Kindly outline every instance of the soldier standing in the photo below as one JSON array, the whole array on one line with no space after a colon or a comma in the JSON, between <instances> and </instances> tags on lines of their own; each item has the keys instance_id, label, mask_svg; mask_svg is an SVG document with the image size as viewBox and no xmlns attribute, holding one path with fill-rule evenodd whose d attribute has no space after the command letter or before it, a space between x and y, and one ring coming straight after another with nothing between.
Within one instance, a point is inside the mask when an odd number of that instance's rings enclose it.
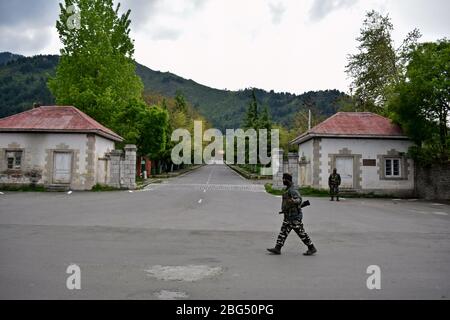
<instances>
[{"instance_id":1,"label":"soldier standing","mask_svg":"<svg viewBox=\"0 0 450 320\"><path fill-rule=\"evenodd\" d=\"M337 169L334 169L332 174L329 177L329 179L328 184L329 184L331 200L329 201L334 201L334 196L336 196L338 202L339 200L339 187L341 184L341 178L339 174L337 173Z\"/></svg>"},{"instance_id":2,"label":"soldier standing","mask_svg":"<svg viewBox=\"0 0 450 320\"><path fill-rule=\"evenodd\" d=\"M309 249L303 255L309 256L314 255L317 251L311 240L305 231L302 221L303 217L301 207L302 199L298 190L293 186L292 177L290 174L283 174L283 184L287 187L283 195L282 206L282 212L284 215L284 220L282 225L280 234L279 234L275 248L267 249L270 253L277 255L281 255L281 249L284 245L287 238L292 229L297 233L301 240Z\"/></svg>"}]
</instances>

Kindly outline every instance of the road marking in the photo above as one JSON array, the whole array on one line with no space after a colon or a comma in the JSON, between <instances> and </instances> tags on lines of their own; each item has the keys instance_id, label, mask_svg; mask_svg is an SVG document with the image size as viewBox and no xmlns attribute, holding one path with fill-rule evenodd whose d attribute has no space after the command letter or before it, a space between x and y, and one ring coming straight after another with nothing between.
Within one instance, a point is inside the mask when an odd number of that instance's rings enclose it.
<instances>
[{"instance_id":1,"label":"road marking","mask_svg":"<svg viewBox=\"0 0 450 320\"><path fill-rule=\"evenodd\" d=\"M0 192L1 195L4 195L4 193L2 192Z\"/></svg>"},{"instance_id":2,"label":"road marking","mask_svg":"<svg viewBox=\"0 0 450 320\"><path fill-rule=\"evenodd\" d=\"M72 191L68 191L67 193L68 195L72 194Z\"/></svg>"},{"instance_id":3,"label":"road marking","mask_svg":"<svg viewBox=\"0 0 450 320\"><path fill-rule=\"evenodd\" d=\"M434 206L444 206L444 204L436 203L431 204Z\"/></svg>"},{"instance_id":4,"label":"road marking","mask_svg":"<svg viewBox=\"0 0 450 320\"><path fill-rule=\"evenodd\" d=\"M429 212L416 210L412 209L408 210L411 212L425 214L431 214Z\"/></svg>"},{"instance_id":5,"label":"road marking","mask_svg":"<svg viewBox=\"0 0 450 320\"><path fill-rule=\"evenodd\" d=\"M208 190L209 191L238 191L257 192L266 193L265 189L263 185L251 184L242 184L238 185L234 184L211 184L207 185L203 184L166 184L162 185L158 185L152 189L144 189L139 191L148 191L158 189L160 190L167 187L172 190L181 189L186 189L186 188L198 191Z\"/></svg>"},{"instance_id":6,"label":"road marking","mask_svg":"<svg viewBox=\"0 0 450 320\"><path fill-rule=\"evenodd\" d=\"M198 202L200 205L202 203L202 199L201 198Z\"/></svg>"},{"instance_id":7,"label":"road marking","mask_svg":"<svg viewBox=\"0 0 450 320\"><path fill-rule=\"evenodd\" d=\"M448 213L442 212L433 212L433 214L438 215L444 216L448 216Z\"/></svg>"},{"instance_id":8,"label":"road marking","mask_svg":"<svg viewBox=\"0 0 450 320\"><path fill-rule=\"evenodd\" d=\"M208 179L206 183L206 185L210 185L209 184L210 181L215 168L216 167L213 167L210 172Z\"/></svg>"},{"instance_id":9,"label":"road marking","mask_svg":"<svg viewBox=\"0 0 450 320\"><path fill-rule=\"evenodd\" d=\"M206 189L204 189L203 192L206 193Z\"/></svg>"}]
</instances>

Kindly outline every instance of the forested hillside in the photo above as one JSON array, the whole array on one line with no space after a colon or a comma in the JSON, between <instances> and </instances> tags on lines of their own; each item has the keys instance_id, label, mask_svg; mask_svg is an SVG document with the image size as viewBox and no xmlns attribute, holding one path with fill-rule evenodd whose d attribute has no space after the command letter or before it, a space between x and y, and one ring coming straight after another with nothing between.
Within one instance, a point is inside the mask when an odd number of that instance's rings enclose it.
<instances>
[{"instance_id":1,"label":"forested hillside","mask_svg":"<svg viewBox=\"0 0 450 320\"><path fill-rule=\"evenodd\" d=\"M177 76L173 74L154 71L137 63L137 73L141 78L144 84L146 93L151 95L159 94L173 99L178 91L186 97L187 101L214 126L221 129L230 128L236 128L240 126L248 104L250 100L252 90L230 91L214 89ZM54 75L55 69L58 62L58 55L40 55L32 57L23 57L7 53L1 53L0 57L5 63L0 65L0 117L6 116L23 111L31 107L33 103L48 104L54 104L54 99L47 87L47 80L50 75ZM344 94L336 90L310 92L300 95L296 95L288 93L278 93L255 89L259 105L268 106L273 121L288 127L293 125L292 121L295 114L302 109L312 109L317 113L327 116L335 113L338 107L337 102Z\"/></svg>"}]
</instances>

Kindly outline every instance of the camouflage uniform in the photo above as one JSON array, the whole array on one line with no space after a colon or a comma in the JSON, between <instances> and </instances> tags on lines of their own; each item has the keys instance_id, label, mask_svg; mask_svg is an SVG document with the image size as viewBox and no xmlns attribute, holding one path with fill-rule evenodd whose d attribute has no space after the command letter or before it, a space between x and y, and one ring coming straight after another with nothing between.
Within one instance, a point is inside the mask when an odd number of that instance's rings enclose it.
<instances>
[{"instance_id":1,"label":"camouflage uniform","mask_svg":"<svg viewBox=\"0 0 450 320\"><path fill-rule=\"evenodd\" d=\"M302 199L297 189L293 186L290 187L288 187L283 195L282 208L282 212L280 212L284 214L284 220L281 229L280 233L277 240L277 246L283 247L287 237L292 230L294 230L306 246L311 247L313 243L305 231L302 221L303 215L300 206L302 202Z\"/></svg>"},{"instance_id":2,"label":"camouflage uniform","mask_svg":"<svg viewBox=\"0 0 450 320\"><path fill-rule=\"evenodd\" d=\"M341 183L341 178L339 174L335 173L334 173L329 176L329 181L328 183L330 188L330 192L331 200L333 200L335 195L337 198L338 201L339 199L339 187Z\"/></svg>"}]
</instances>

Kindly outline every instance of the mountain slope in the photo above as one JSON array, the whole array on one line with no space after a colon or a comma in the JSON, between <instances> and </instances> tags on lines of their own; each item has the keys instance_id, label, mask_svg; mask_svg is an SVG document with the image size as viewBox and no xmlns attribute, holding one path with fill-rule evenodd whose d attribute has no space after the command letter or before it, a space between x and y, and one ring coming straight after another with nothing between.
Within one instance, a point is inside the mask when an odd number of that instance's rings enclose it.
<instances>
[{"instance_id":1,"label":"mountain slope","mask_svg":"<svg viewBox=\"0 0 450 320\"><path fill-rule=\"evenodd\" d=\"M15 54L8 52L0 52L0 65L6 64L11 61L17 60L18 58L23 57L23 56Z\"/></svg>"},{"instance_id":2,"label":"mountain slope","mask_svg":"<svg viewBox=\"0 0 450 320\"><path fill-rule=\"evenodd\" d=\"M214 89L197 83L191 80L184 79L171 73L164 73L152 70L142 65L137 64L137 73L143 81L145 86L145 90L149 93L156 92L168 96L174 96L177 90L182 92L188 101L216 127L220 129L231 128L236 128L240 126L250 100L252 89L236 91L229 91ZM320 113L327 116L334 114L338 110L337 100L346 95L338 90L332 90L309 92L300 95L296 95L288 93L281 93L269 92L259 89L255 89L256 94L260 107L268 106L273 120L278 123L288 126L292 125L292 118L295 113L305 108L304 103L309 104L314 109Z\"/></svg>"},{"instance_id":3,"label":"mountain slope","mask_svg":"<svg viewBox=\"0 0 450 320\"><path fill-rule=\"evenodd\" d=\"M4 117L13 114L24 111L32 107L33 103L38 102L41 104L55 104L55 99L51 94L47 87L47 80L50 75L54 75L56 66L58 62L58 56L53 55L39 55L32 57L21 57L4 65L0 65L0 117Z\"/></svg>"},{"instance_id":4,"label":"mountain slope","mask_svg":"<svg viewBox=\"0 0 450 320\"><path fill-rule=\"evenodd\" d=\"M136 71L143 81L146 94L156 93L169 97L174 97L177 91L182 92L188 102L216 128L222 129L239 127L245 114L252 90L230 91L214 89L180 77L174 74L155 71L137 63ZM8 63L0 65L0 117L10 115L30 108L35 101L44 104L52 104L56 101L47 88L46 83L49 76L54 75L56 66L58 62L58 55L42 55L31 57L22 57L13 55L9 53L0 53L0 58L5 56L5 62L9 59ZM345 95L337 90L310 92L300 95L285 93L268 92L260 89L255 89L257 98L260 106L268 106L273 120L286 126L290 126L294 114L303 108L305 103L318 112L327 116L335 113L337 109L336 100Z\"/></svg>"}]
</instances>

